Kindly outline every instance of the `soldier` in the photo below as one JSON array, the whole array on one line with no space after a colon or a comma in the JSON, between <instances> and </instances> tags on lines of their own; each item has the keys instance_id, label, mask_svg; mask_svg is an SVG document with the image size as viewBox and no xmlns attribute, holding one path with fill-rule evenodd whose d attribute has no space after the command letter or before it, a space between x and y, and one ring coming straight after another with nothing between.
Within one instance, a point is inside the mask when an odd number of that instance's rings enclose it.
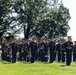
<instances>
[{"instance_id":1,"label":"soldier","mask_svg":"<svg viewBox=\"0 0 76 75\"><path fill-rule=\"evenodd\" d=\"M5 45L5 41L6 41L3 37L2 42L2 47L1 45L2 52L1 57L3 61L5 59L4 55Z\"/></svg>"},{"instance_id":2,"label":"soldier","mask_svg":"<svg viewBox=\"0 0 76 75\"><path fill-rule=\"evenodd\" d=\"M56 45L52 36L50 43L49 41L50 54L50 64L51 62L52 64L55 59L55 57Z\"/></svg>"},{"instance_id":3,"label":"soldier","mask_svg":"<svg viewBox=\"0 0 76 75\"><path fill-rule=\"evenodd\" d=\"M57 40L55 38L54 43L55 41L55 46L54 57L54 62L56 59L56 53L57 55L56 48Z\"/></svg>"},{"instance_id":4,"label":"soldier","mask_svg":"<svg viewBox=\"0 0 76 75\"><path fill-rule=\"evenodd\" d=\"M7 49L8 47L5 43L4 52L4 61L7 61Z\"/></svg>"},{"instance_id":5,"label":"soldier","mask_svg":"<svg viewBox=\"0 0 76 75\"><path fill-rule=\"evenodd\" d=\"M31 42L30 43L31 55L31 63L35 63L34 62L36 58L37 45L37 43L35 41L35 37L33 37Z\"/></svg>"},{"instance_id":6,"label":"soldier","mask_svg":"<svg viewBox=\"0 0 76 75\"><path fill-rule=\"evenodd\" d=\"M36 37L34 42L37 44L37 48L35 54L35 61L39 60L38 59L38 44L37 39Z\"/></svg>"},{"instance_id":7,"label":"soldier","mask_svg":"<svg viewBox=\"0 0 76 75\"><path fill-rule=\"evenodd\" d=\"M16 61L17 48L18 46L16 42L16 38L15 40L13 37L12 42L10 45L10 46L12 50L12 63L15 63Z\"/></svg>"},{"instance_id":8,"label":"soldier","mask_svg":"<svg viewBox=\"0 0 76 75\"><path fill-rule=\"evenodd\" d=\"M7 58L8 54L7 56L8 52L8 48L9 42L8 44L7 40L5 40L4 47L4 52L3 56L5 61L8 61L8 56Z\"/></svg>"},{"instance_id":9,"label":"soldier","mask_svg":"<svg viewBox=\"0 0 76 75\"><path fill-rule=\"evenodd\" d=\"M61 40L58 40L58 44L56 46L57 53L58 55L57 54L58 60L59 63L61 60L61 51L62 45L61 44Z\"/></svg>"},{"instance_id":10,"label":"soldier","mask_svg":"<svg viewBox=\"0 0 76 75\"><path fill-rule=\"evenodd\" d=\"M63 39L61 43L62 45L62 51L61 49L62 53L62 62L65 62L65 50L64 46L65 40Z\"/></svg>"},{"instance_id":11,"label":"soldier","mask_svg":"<svg viewBox=\"0 0 76 75\"><path fill-rule=\"evenodd\" d=\"M30 42L32 42L31 39L27 39L28 50L28 54L26 58L27 62L31 61L31 53Z\"/></svg>"},{"instance_id":12,"label":"soldier","mask_svg":"<svg viewBox=\"0 0 76 75\"><path fill-rule=\"evenodd\" d=\"M44 39L44 62L47 62L48 60L48 46L49 48L48 38L46 36Z\"/></svg>"},{"instance_id":13,"label":"soldier","mask_svg":"<svg viewBox=\"0 0 76 75\"><path fill-rule=\"evenodd\" d=\"M22 54L23 52L23 48L22 50L23 44L24 41L22 40L21 39L19 45L18 43L19 47L18 49L19 53L19 57L18 60L22 61L22 57L24 55Z\"/></svg>"},{"instance_id":14,"label":"soldier","mask_svg":"<svg viewBox=\"0 0 76 75\"><path fill-rule=\"evenodd\" d=\"M12 62L11 61L11 47L8 45L11 43L7 42L6 42L5 46L6 44L6 54L5 58L6 56L6 61Z\"/></svg>"},{"instance_id":15,"label":"soldier","mask_svg":"<svg viewBox=\"0 0 76 75\"><path fill-rule=\"evenodd\" d=\"M66 54L66 65L69 66L71 64L72 58L73 46L73 44L71 36L66 37L68 38L68 39L67 43L66 41L64 45Z\"/></svg>"},{"instance_id":16,"label":"soldier","mask_svg":"<svg viewBox=\"0 0 76 75\"><path fill-rule=\"evenodd\" d=\"M74 45L73 56L73 61L76 61L76 41L74 41Z\"/></svg>"},{"instance_id":17,"label":"soldier","mask_svg":"<svg viewBox=\"0 0 76 75\"><path fill-rule=\"evenodd\" d=\"M42 63L44 60L44 56L45 58L44 51L44 38L42 38L40 44L40 57L42 59L40 59Z\"/></svg>"},{"instance_id":18,"label":"soldier","mask_svg":"<svg viewBox=\"0 0 76 75\"><path fill-rule=\"evenodd\" d=\"M7 61L7 50L8 46L5 44L8 42L5 42L4 51L4 61Z\"/></svg>"},{"instance_id":19,"label":"soldier","mask_svg":"<svg viewBox=\"0 0 76 75\"><path fill-rule=\"evenodd\" d=\"M26 58L27 60L28 51L28 47L29 49L28 45L29 44L25 41L22 48L23 52L22 56L23 54L23 60L26 61L27 61Z\"/></svg>"},{"instance_id":20,"label":"soldier","mask_svg":"<svg viewBox=\"0 0 76 75\"><path fill-rule=\"evenodd\" d=\"M41 57L40 50L41 44L40 43L40 39L37 39L37 47L38 45L37 53L37 60L40 61Z\"/></svg>"}]
</instances>

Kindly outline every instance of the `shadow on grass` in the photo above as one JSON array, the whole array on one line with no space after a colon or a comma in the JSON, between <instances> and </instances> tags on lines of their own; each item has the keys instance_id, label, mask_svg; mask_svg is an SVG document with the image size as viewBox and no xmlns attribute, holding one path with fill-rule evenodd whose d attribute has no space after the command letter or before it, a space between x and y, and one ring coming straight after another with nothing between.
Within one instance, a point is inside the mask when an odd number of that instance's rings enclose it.
<instances>
[{"instance_id":1,"label":"shadow on grass","mask_svg":"<svg viewBox=\"0 0 76 75\"><path fill-rule=\"evenodd\" d=\"M13 64L10 62L1 60L0 62L4 64Z\"/></svg>"},{"instance_id":2,"label":"shadow on grass","mask_svg":"<svg viewBox=\"0 0 76 75\"><path fill-rule=\"evenodd\" d=\"M66 65L62 64L64 65L60 65L60 67L66 67Z\"/></svg>"},{"instance_id":3,"label":"shadow on grass","mask_svg":"<svg viewBox=\"0 0 76 75\"><path fill-rule=\"evenodd\" d=\"M47 62L41 61L34 61L36 62L44 64L53 64L48 61Z\"/></svg>"},{"instance_id":4,"label":"shadow on grass","mask_svg":"<svg viewBox=\"0 0 76 75\"><path fill-rule=\"evenodd\" d=\"M17 62L25 64L31 64L31 62L21 61L18 60Z\"/></svg>"}]
</instances>

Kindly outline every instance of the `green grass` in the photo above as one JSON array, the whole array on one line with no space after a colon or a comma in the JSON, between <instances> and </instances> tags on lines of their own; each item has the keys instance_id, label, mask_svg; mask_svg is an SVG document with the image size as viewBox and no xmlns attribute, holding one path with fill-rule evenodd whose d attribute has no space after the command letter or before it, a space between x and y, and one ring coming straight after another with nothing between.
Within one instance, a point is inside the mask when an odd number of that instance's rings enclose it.
<instances>
[{"instance_id":1,"label":"green grass","mask_svg":"<svg viewBox=\"0 0 76 75\"><path fill-rule=\"evenodd\" d=\"M71 66L66 66L66 64L65 63L61 63L55 62L51 64L52 63L46 63L36 62L32 64L31 63L21 62L22 61L18 62L14 63L14 64L3 61L0 61L0 75L76 75L76 63L74 62L71 63Z\"/></svg>"}]
</instances>

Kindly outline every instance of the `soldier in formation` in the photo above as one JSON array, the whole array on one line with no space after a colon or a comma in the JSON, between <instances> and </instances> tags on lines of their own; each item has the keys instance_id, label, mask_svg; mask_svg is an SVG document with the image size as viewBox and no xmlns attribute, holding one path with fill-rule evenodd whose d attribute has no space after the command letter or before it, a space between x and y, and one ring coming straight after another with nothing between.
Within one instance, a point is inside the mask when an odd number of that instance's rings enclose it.
<instances>
[{"instance_id":1,"label":"soldier in formation","mask_svg":"<svg viewBox=\"0 0 76 75\"><path fill-rule=\"evenodd\" d=\"M32 37L31 39L23 40L18 40L14 38L9 41L11 42L7 42L5 39L2 43L2 52L1 56L2 60L7 61L14 63L16 63L16 60L28 62L34 63L35 61L44 62L48 62L49 60L49 63L53 63L56 59L58 62L65 62L66 60L66 65L70 65L72 60L72 51L73 53L73 61L75 61L76 59L76 52L75 45L76 47L76 42L74 42L75 44L73 45L72 39L71 36L68 36L68 41L62 40L64 39L55 40L54 37L52 37L49 39L46 37L40 39L36 39L36 37Z\"/></svg>"},{"instance_id":2,"label":"soldier in formation","mask_svg":"<svg viewBox=\"0 0 76 75\"><path fill-rule=\"evenodd\" d=\"M71 36L68 36L68 41L66 41L64 45L66 54L66 65L69 66L71 64L72 60L72 56L73 48L73 44Z\"/></svg>"}]
</instances>

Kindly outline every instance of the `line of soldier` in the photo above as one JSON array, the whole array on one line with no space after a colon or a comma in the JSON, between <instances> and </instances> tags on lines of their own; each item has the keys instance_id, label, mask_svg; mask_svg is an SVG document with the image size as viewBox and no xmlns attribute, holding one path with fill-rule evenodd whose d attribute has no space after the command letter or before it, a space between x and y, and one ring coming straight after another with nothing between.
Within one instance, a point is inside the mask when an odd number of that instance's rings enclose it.
<instances>
[{"instance_id":1,"label":"line of soldier","mask_svg":"<svg viewBox=\"0 0 76 75\"><path fill-rule=\"evenodd\" d=\"M73 53L73 61L76 61L76 41L73 42L75 43L74 46L72 40L71 36L68 36L68 41L62 40L61 39L57 41L53 39L55 38L52 37L48 42L48 38L46 37L39 40L35 40L37 39L34 37L30 40L29 39L25 41L23 40L21 40L19 41L13 38L11 42L9 43L5 40L4 42L3 40L2 47L2 52L1 56L2 60L7 61L14 63L15 63L17 59L18 60L34 63L35 61L48 62L49 60L49 63L53 63L56 59L58 62L66 62L66 65L70 65L72 61L72 51Z\"/></svg>"}]
</instances>

